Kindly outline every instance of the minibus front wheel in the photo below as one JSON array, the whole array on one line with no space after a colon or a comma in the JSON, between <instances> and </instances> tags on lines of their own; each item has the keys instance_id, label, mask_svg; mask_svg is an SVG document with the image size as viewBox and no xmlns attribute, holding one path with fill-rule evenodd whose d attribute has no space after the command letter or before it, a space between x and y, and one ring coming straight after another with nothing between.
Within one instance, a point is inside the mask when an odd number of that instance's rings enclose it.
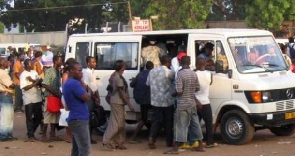
<instances>
[{"instance_id":1,"label":"minibus front wheel","mask_svg":"<svg viewBox=\"0 0 295 156\"><path fill-rule=\"evenodd\" d=\"M224 141L229 144L234 144L239 145L244 144L252 140L255 130L254 126L249 117L247 114L240 110L230 110L223 115L220 122L220 127L221 135Z\"/></svg>"}]
</instances>

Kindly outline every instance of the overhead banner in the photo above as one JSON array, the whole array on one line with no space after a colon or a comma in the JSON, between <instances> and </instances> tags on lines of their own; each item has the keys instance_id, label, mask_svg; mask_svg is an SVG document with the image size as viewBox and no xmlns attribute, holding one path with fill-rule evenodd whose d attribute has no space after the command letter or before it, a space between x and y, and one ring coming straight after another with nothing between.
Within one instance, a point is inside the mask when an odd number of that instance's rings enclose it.
<instances>
[{"instance_id":1,"label":"overhead banner","mask_svg":"<svg viewBox=\"0 0 295 156\"><path fill-rule=\"evenodd\" d=\"M132 20L132 28L133 32L141 32L146 31L150 31L154 30L152 28L152 24L150 19L143 19L141 20Z\"/></svg>"}]
</instances>

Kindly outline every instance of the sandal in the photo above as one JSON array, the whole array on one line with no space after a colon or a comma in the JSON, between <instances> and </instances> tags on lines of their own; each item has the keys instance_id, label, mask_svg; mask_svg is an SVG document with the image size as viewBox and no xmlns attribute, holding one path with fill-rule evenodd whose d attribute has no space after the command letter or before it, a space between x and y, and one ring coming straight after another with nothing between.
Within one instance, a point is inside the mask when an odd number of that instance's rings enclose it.
<instances>
[{"instance_id":1,"label":"sandal","mask_svg":"<svg viewBox=\"0 0 295 156\"><path fill-rule=\"evenodd\" d=\"M169 150L164 152L163 154L179 154L179 152L174 150L175 149L171 149Z\"/></svg>"},{"instance_id":2,"label":"sandal","mask_svg":"<svg viewBox=\"0 0 295 156\"><path fill-rule=\"evenodd\" d=\"M121 145L117 145L116 148L117 149L124 150L128 149L122 144Z\"/></svg>"},{"instance_id":3,"label":"sandal","mask_svg":"<svg viewBox=\"0 0 295 156\"><path fill-rule=\"evenodd\" d=\"M156 147L154 143L148 143L149 148L152 149L156 149Z\"/></svg>"},{"instance_id":4,"label":"sandal","mask_svg":"<svg viewBox=\"0 0 295 156\"><path fill-rule=\"evenodd\" d=\"M112 144L107 143L103 143L103 148L104 150L113 151L116 149Z\"/></svg>"}]
</instances>

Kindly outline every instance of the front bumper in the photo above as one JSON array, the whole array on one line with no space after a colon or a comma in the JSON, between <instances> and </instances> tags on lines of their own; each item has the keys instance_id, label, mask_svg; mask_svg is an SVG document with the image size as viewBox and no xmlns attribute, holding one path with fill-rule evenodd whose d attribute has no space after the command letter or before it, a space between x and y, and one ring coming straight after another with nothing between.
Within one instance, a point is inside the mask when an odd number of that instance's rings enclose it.
<instances>
[{"instance_id":1,"label":"front bumper","mask_svg":"<svg viewBox=\"0 0 295 156\"><path fill-rule=\"evenodd\" d=\"M286 113L293 113L294 115L295 110L290 110L286 111L274 112L268 113L250 114L249 115L250 118L254 124L261 125L268 127L276 127L291 124L295 124L295 116L291 118L287 119L286 118Z\"/></svg>"}]
</instances>

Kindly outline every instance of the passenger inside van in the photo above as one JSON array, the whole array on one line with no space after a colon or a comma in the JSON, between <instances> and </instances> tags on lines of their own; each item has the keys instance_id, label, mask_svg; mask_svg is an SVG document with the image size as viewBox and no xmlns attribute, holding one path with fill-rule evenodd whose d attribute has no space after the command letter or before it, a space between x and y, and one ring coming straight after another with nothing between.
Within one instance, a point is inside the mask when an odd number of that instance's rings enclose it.
<instances>
[{"instance_id":1,"label":"passenger inside van","mask_svg":"<svg viewBox=\"0 0 295 156\"><path fill-rule=\"evenodd\" d=\"M215 64L212 58L212 53L214 49L214 44L209 42L207 42L203 48L201 50L200 55L199 53L198 57L203 58L206 60L206 70L211 70L211 71L215 70L215 65L213 64Z\"/></svg>"}]
</instances>

